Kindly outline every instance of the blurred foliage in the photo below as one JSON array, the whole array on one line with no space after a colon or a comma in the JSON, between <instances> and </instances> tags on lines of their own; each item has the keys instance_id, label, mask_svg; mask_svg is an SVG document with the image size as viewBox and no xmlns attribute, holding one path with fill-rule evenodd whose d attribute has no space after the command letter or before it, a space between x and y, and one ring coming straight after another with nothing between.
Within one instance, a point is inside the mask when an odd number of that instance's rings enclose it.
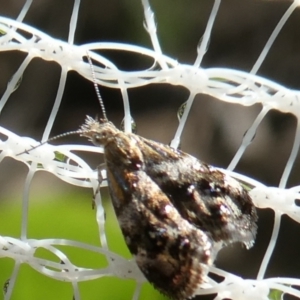
<instances>
[{"instance_id":1,"label":"blurred foliage","mask_svg":"<svg viewBox=\"0 0 300 300\"><path fill-rule=\"evenodd\" d=\"M281 300L283 299L283 295L284 295L282 291L272 289L269 294L269 299L272 300Z\"/></svg>"}]
</instances>

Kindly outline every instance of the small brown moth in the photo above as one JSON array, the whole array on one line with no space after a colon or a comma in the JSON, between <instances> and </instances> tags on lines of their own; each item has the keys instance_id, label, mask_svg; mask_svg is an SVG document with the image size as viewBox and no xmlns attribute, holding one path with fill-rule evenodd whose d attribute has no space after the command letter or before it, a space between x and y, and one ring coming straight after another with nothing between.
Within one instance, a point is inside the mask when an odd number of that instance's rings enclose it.
<instances>
[{"instance_id":1,"label":"small brown moth","mask_svg":"<svg viewBox=\"0 0 300 300\"><path fill-rule=\"evenodd\" d=\"M248 247L252 246L255 238L257 228L256 224L257 218L256 210L248 193L239 182L222 172L179 150L174 149L169 146L146 139L132 133L126 133L119 130L107 120L103 103L96 82L92 63L88 55L93 76L95 88L103 111L104 119L95 120L88 116L78 132L83 136L88 137L91 142L98 146L103 146L108 185L114 209L126 243L130 251L134 256L139 267L150 283L157 289L171 298L180 300L193 297L199 287L205 280L207 273L207 266L212 264L216 255L216 245L225 245L235 242L242 242Z\"/></svg>"},{"instance_id":2,"label":"small brown moth","mask_svg":"<svg viewBox=\"0 0 300 300\"><path fill-rule=\"evenodd\" d=\"M172 299L185 299L193 296L201 283L205 281L207 271L202 265L211 265L215 257L214 245L220 241L223 245L235 242L242 242L247 246L251 246L255 237L257 228L255 223L257 219L256 210L248 193L236 180L208 165L183 152L153 141L145 139L135 134L122 132L106 119L96 120L88 116L85 123L80 129L81 135L88 137L96 145L103 146L109 191L116 214L127 245L130 251L134 256L139 267L145 276L154 287Z\"/></svg>"},{"instance_id":3,"label":"small brown moth","mask_svg":"<svg viewBox=\"0 0 300 300\"><path fill-rule=\"evenodd\" d=\"M179 150L174 149L169 146L146 139L132 133L126 133L119 130L107 119L103 103L96 82L91 58L87 55L92 71L95 89L101 106L104 118L97 120L87 116L86 120L79 130L61 135L78 134L86 137L97 146L103 146L108 186L115 212L127 245L130 251L134 256L137 264L150 283L158 290L172 299L183 300L194 296L201 284L205 282L208 270L207 266L212 265L219 247L236 242L242 242L248 247L252 246L256 235L257 227L256 223L257 219L256 209L248 193L238 181L216 169ZM103 180L99 175L99 183Z\"/></svg>"}]
</instances>

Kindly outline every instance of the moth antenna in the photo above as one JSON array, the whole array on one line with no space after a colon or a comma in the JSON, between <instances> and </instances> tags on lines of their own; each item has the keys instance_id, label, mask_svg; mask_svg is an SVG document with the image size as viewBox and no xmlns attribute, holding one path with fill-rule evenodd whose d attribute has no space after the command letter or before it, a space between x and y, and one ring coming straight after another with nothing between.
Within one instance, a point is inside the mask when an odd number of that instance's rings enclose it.
<instances>
[{"instance_id":1,"label":"moth antenna","mask_svg":"<svg viewBox=\"0 0 300 300\"><path fill-rule=\"evenodd\" d=\"M93 82L96 94L99 101L100 106L102 111L103 116L106 121L108 121L105 108L102 97L101 96L98 85L96 81L96 78L93 64L88 52L87 50L87 58L91 69L92 79L93 77Z\"/></svg>"},{"instance_id":2,"label":"moth antenna","mask_svg":"<svg viewBox=\"0 0 300 300\"><path fill-rule=\"evenodd\" d=\"M18 156L33 150L51 141L53 141L63 137L75 134L85 133L83 132L85 131L79 130L75 131L71 131L57 135L37 145L32 147L29 149L17 154L17 156Z\"/></svg>"}]
</instances>

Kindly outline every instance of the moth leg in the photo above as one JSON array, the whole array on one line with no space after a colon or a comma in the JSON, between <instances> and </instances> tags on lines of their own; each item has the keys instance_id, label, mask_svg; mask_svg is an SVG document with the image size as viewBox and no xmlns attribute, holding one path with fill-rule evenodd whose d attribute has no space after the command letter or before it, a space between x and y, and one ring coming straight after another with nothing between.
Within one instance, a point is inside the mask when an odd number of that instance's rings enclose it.
<instances>
[{"instance_id":1,"label":"moth leg","mask_svg":"<svg viewBox=\"0 0 300 300\"><path fill-rule=\"evenodd\" d=\"M93 196L92 205L92 209L95 209L96 203L95 205L95 200L96 196L100 191L101 183L105 180L107 179L102 176L102 171L105 170L106 170L106 165L107 164L103 163L99 165L98 165L97 169L98 177L98 184L97 188L94 193Z\"/></svg>"}]
</instances>

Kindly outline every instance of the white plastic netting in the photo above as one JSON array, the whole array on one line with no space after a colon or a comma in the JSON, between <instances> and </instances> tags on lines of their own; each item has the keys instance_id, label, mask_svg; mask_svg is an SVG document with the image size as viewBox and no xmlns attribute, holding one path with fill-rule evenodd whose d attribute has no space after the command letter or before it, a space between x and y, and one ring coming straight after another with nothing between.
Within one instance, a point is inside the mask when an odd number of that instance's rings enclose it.
<instances>
[{"instance_id":1,"label":"white plastic netting","mask_svg":"<svg viewBox=\"0 0 300 300\"><path fill-rule=\"evenodd\" d=\"M102 193L96 195L96 211L91 210L92 193L86 194L76 187L98 189L96 165L88 163L86 158L94 153L100 161L102 149L89 145L65 144L57 146L46 144L26 153L24 151L48 139L60 113L69 71L73 71L92 82L91 70L85 58L88 50L93 62L98 86L117 90L122 96L125 115L125 131L131 131L131 115L129 107L129 93L142 87L164 85L172 88L183 87L188 93L187 99L180 99L185 103L171 146L178 147L184 129L192 113L198 118L203 118L194 102L201 99L198 95L210 95L199 108L204 114L211 108L220 126L233 131L225 139L235 147L237 139L242 141L226 172L253 187L250 193L256 206L274 210L274 222L270 242L260 254L253 249L249 251L250 256L234 256L228 264L234 265L234 260L241 260L240 266L251 269L253 263L246 258L254 255L264 258L253 266L258 268L243 277L216 267L211 267L205 288L198 291L198 295L211 295L215 299L276 299L290 295L300 299L298 272L276 269L267 270L273 252L279 247L278 237L282 216L286 215L298 225L300 218L298 202L300 188L297 184L297 173L290 181L296 185L287 189L287 183L293 168L297 166L297 157L300 140L299 115L299 91L279 84L271 70L269 76L257 75L288 21L298 12L299 1L257 1L255 8L250 1L244 1L245 11L252 11L251 22L259 24L260 11L266 14L276 8L277 19L262 43L255 44L256 55L251 68L245 66L246 72L233 67L210 67L205 58L214 48L214 30L226 23L222 11L233 17L227 30L239 27L241 19L249 20L245 14L240 19L234 9L239 7L241 1L200 1L182 4L160 1L151 3L147 0L122 2L120 11L135 9L134 13L141 16L136 26L140 29L143 25L149 39L148 46L139 46L133 39L133 43L106 42L98 35L101 42L74 44L82 3L78 0L73 3L50 2L63 14L67 5L71 14L62 18L68 26L68 39L59 39L57 34L51 36L33 24L38 18L26 19L32 10L39 11L39 18L46 18L48 1L27 1L23 4L12 1L11 6L17 17L0 17L0 49L2 54L23 53L22 60L18 57L13 63L19 66L14 73L7 66L15 57L3 56L3 71L10 75L1 77L3 93L0 103L1 117L4 125L0 127L2 172L1 183L2 188L0 238L0 283L3 287L3 299L38 299L47 287L50 296L43 294L43 299L100 299L158 299L161 295L144 287L145 279L128 253L115 239L123 239L115 234L116 225L109 225L113 216L109 203L101 198ZM38 124L34 105L47 108L51 107L43 101L31 105L22 91L18 94L22 101L18 105L19 113L11 103L17 99L15 95L27 82L27 71L35 58L58 64L60 68L60 77L56 95L47 92L39 96L52 97L51 111L42 130L42 138L28 138L28 123ZM188 12L204 12L206 16L203 27L197 31L199 43L194 43L195 56L190 64L173 58L162 50L159 29L166 22L171 22L170 14L175 12L184 18L170 25L172 29L163 36L179 31L183 26L189 27L193 19L182 10L185 5L194 6ZM296 117L296 132L269 138L273 130L264 123L271 110L278 112L271 120L277 127L284 112ZM133 60L145 59L148 65L135 70L125 70L114 59L125 54L132 55ZM211 144L219 149L223 145L214 139L213 126L209 127L208 117L205 121L206 140L201 135L202 131L191 133L194 143L196 134L200 144ZM263 163L250 151L245 170L249 177L233 172L239 162L246 156L249 144L264 155ZM289 240L282 242L285 249L297 249L297 229L283 228ZM64 131L77 129L83 122L85 115L92 112L81 109L72 118L77 127L63 127ZM84 1L93 9L84 11L91 13L98 10L118 11L111 2L109 9L99 3ZM283 265L293 264L296 270L298 257L291 254L287 250L276 256L278 260L291 256ZM23 184L19 177L26 172L6 164L11 158L28 166ZM272 62L281 66L285 59L290 67L299 60L297 55L290 64L290 54L281 54ZM136 21L118 19L118 13L109 16L133 29ZM60 196L59 180L69 184L68 195ZM269 186L277 184L272 175L285 163L277 188ZM238 104L242 107L256 107L249 115L235 109ZM41 71L34 80L34 89L38 89L43 80ZM224 43L228 42L231 31L224 30L218 37L224 37ZM208 106L214 97L218 103L235 104L227 106ZM235 47L248 36L241 35L231 47L233 52ZM295 47L300 46L286 38L280 42L286 47L290 43ZM240 116L230 127L226 121L236 114ZM59 196L63 198L56 208L51 205ZM266 222L260 222L258 232L265 231ZM51 179L38 181L44 174L51 174ZM258 105L261 109L256 118L251 119ZM22 199L16 190L23 185ZM36 136L40 128L32 130L32 137ZM159 119L149 120L145 115L141 118L153 123ZM60 17L52 23L60 26ZM291 76L298 78L298 68ZM291 151L280 147L286 143ZM15 194L8 196L8 190L14 190ZM271 145L268 151L264 151L267 143ZM110 97L103 95L104 103ZM158 105L163 106L163 96ZM261 127L265 135L259 135ZM110 278L128 279L116 281ZM208 146L206 153L207 158L210 151ZM66 226L71 228L69 232L65 231ZM227 252L237 251L232 247ZM159 15L156 20L153 11ZM264 178L258 174L267 173ZM226 114L231 109L234 114ZM97 283L90 287L89 282ZM125 281L127 287L122 290ZM252 171L255 164L257 171ZM33 192L39 195L36 199Z\"/></svg>"}]
</instances>

